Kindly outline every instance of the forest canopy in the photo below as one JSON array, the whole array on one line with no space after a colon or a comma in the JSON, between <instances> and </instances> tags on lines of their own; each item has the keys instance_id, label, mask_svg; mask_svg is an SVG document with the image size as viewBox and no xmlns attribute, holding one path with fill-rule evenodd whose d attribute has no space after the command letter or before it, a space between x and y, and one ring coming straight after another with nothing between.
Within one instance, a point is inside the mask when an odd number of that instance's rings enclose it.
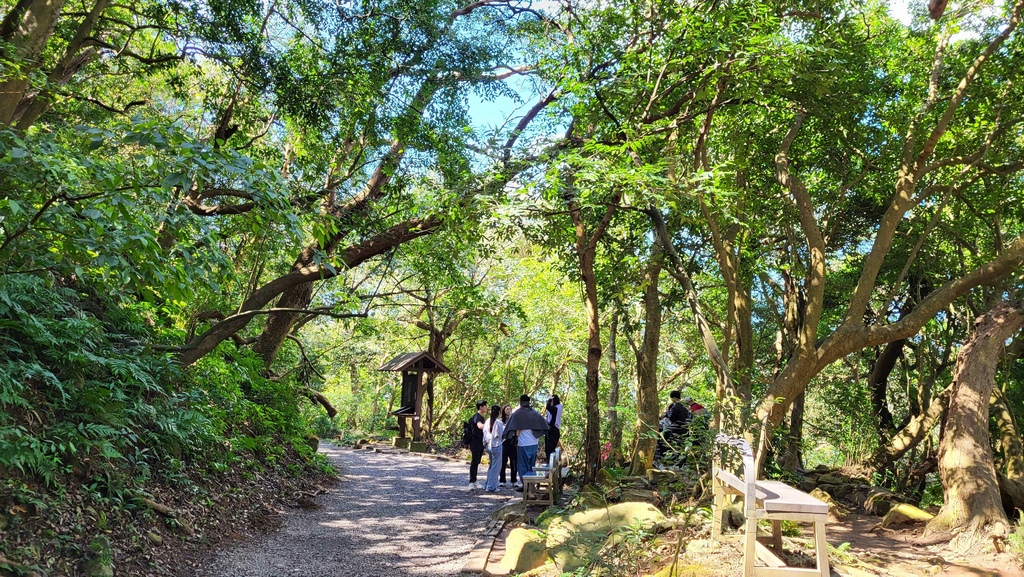
<instances>
[{"instance_id":1,"label":"forest canopy","mask_svg":"<svg viewBox=\"0 0 1024 577\"><path fill-rule=\"evenodd\" d=\"M399 386L377 367L402 352L426 350L453 371L429 379L423 431L434 444L450 446L477 397L509 403L522 394L565 399L566 440L584 484L610 463L640 473L653 465L657 424L669 390L682 389L712 410L714 429L745 436L755 444L758 467L772 475L822 465L846 467L882 486L943 506L928 532L1005 531L1024 502L1024 463L1019 424L1024 412L1024 92L1021 0L914 4L898 15L885 2L525 1L127 0L0 0L0 491L3 500L59 498L72 478L85 499L130 503L179 474L196 482L238 466L318 467L305 435L392 434ZM0 551L12 559L32 556L6 543ZM96 532L93 518L75 538L86 541Z\"/></svg>"}]
</instances>

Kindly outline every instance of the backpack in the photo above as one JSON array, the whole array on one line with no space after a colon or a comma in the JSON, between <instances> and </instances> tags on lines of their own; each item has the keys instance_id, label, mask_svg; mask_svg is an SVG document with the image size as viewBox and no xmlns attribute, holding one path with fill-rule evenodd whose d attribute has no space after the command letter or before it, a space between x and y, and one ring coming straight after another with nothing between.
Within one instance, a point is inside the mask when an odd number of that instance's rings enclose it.
<instances>
[{"instance_id":1,"label":"backpack","mask_svg":"<svg viewBox=\"0 0 1024 577\"><path fill-rule=\"evenodd\" d=\"M472 438L472 419L465 421L462 425L462 443L467 446L471 444Z\"/></svg>"}]
</instances>

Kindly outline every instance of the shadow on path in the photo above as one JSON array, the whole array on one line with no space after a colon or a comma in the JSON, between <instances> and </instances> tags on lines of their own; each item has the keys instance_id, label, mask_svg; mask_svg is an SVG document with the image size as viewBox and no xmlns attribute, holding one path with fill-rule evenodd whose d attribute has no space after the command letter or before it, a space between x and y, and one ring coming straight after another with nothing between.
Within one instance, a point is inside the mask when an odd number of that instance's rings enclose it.
<instances>
[{"instance_id":1,"label":"shadow on path","mask_svg":"<svg viewBox=\"0 0 1024 577\"><path fill-rule=\"evenodd\" d=\"M323 443L321 450L339 470L341 479L336 488L316 501L319 509L289 512L284 518L282 530L222 552L198 573L214 577L301 575L315 577L395 576L399 575L438 576L457 575L467 555L482 532L490 512L513 496L513 492L493 493L467 490L468 464L438 461L404 453L388 454L341 448Z\"/></svg>"}]
</instances>

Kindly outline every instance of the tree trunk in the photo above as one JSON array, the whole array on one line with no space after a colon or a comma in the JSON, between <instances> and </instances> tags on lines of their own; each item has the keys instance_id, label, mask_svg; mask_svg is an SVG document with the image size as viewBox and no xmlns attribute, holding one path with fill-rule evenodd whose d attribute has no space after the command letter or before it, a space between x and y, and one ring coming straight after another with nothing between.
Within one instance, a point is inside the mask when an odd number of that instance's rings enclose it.
<instances>
[{"instance_id":1,"label":"tree trunk","mask_svg":"<svg viewBox=\"0 0 1024 577\"><path fill-rule=\"evenodd\" d=\"M429 217L425 219L413 218L394 226L373 237L345 249L339 259L344 265L330 269L325 266L313 265L289 272L259 287L238 308L239 312L230 316L194 338L177 354L176 361L186 367L194 363L211 351L219 344L242 330L262 308L287 290L304 283L332 278L339 274L339 269L351 268L408 241L431 233L441 225L441 217Z\"/></svg>"},{"instance_id":2,"label":"tree trunk","mask_svg":"<svg viewBox=\"0 0 1024 577\"><path fill-rule=\"evenodd\" d=\"M63 56L49 73L47 80L50 85L65 85L83 65L93 58L99 56L99 52L90 49L83 52L83 48L93 33L94 28L101 15L110 3L110 0L96 0L91 10L80 23L73 38L65 49ZM11 122L17 121L18 130L27 130L52 104L52 94L43 91L38 94L23 99L12 116Z\"/></svg>"},{"instance_id":3,"label":"tree trunk","mask_svg":"<svg viewBox=\"0 0 1024 577\"><path fill-rule=\"evenodd\" d=\"M585 305L588 321L588 348L585 383L586 420L584 438L584 464L583 481L584 485L594 482L601 463L600 442L599 383L599 374L602 351L600 332L596 279L594 269L595 250L588 250L580 254L582 278L585 290Z\"/></svg>"},{"instance_id":4,"label":"tree trunk","mask_svg":"<svg viewBox=\"0 0 1024 577\"><path fill-rule=\"evenodd\" d=\"M869 377L868 386L872 396L872 406L880 446L884 444L885 440L891 436L895 429L895 424L887 403L887 388L888 380L901 354L906 340L901 339L887 344L878 355Z\"/></svg>"},{"instance_id":5,"label":"tree trunk","mask_svg":"<svg viewBox=\"0 0 1024 577\"><path fill-rule=\"evenodd\" d=\"M802 429L804 417L805 393L801 393L794 401L792 406L790 420L789 433L786 440L786 445L782 451L781 466L788 471L795 471L803 469L802 453Z\"/></svg>"},{"instance_id":6,"label":"tree trunk","mask_svg":"<svg viewBox=\"0 0 1024 577\"><path fill-rule=\"evenodd\" d=\"M619 314L617 310L611 315L609 334L608 357L609 363L609 389L607 418L611 460L621 463L622 451L622 431L617 410L620 394L620 385L617 364L617 331Z\"/></svg>"},{"instance_id":7,"label":"tree trunk","mask_svg":"<svg viewBox=\"0 0 1024 577\"><path fill-rule=\"evenodd\" d=\"M999 390L991 398L991 408L999 437L998 439L1002 466L1008 479L1024 481L1024 449L1021 442L1019 430L1013 415L1006 403L1005 398Z\"/></svg>"},{"instance_id":8,"label":"tree trunk","mask_svg":"<svg viewBox=\"0 0 1024 577\"><path fill-rule=\"evenodd\" d=\"M950 388L940 393L922 413L911 418L905 426L885 443L879 446L867 464L871 471L880 472L887 469L909 451L918 445L941 420L945 416L948 403Z\"/></svg>"},{"instance_id":9,"label":"tree trunk","mask_svg":"<svg viewBox=\"0 0 1024 577\"><path fill-rule=\"evenodd\" d=\"M652 466L657 440L654 435L658 430L659 412L657 370L662 321L660 301L658 290L660 273L662 268L662 257L660 249L655 249L644 278L645 283L644 304L645 317L643 342L637 356L638 401L637 414L637 436L630 469L631 475L642 475Z\"/></svg>"},{"instance_id":10,"label":"tree trunk","mask_svg":"<svg viewBox=\"0 0 1024 577\"><path fill-rule=\"evenodd\" d=\"M938 515L926 525L925 538L939 533L953 535L960 532L964 539L973 540L979 537L983 527L988 526L991 536L1006 536L1009 522L1002 507L990 441L989 422L989 403L995 383L995 370L1003 344L1024 324L1024 311L1014 309L1008 302L1002 301L976 321L973 332L959 352L955 369L945 431L939 445L938 466L944 492L944 503Z\"/></svg>"},{"instance_id":11,"label":"tree trunk","mask_svg":"<svg viewBox=\"0 0 1024 577\"><path fill-rule=\"evenodd\" d=\"M0 83L0 125L9 125L14 117L15 112L30 86L30 73L41 65L41 57L43 49L53 32L57 20L62 10L65 0L33 0L25 9L19 23L13 29L10 40L11 50L5 56L19 62L22 66L20 70Z\"/></svg>"}]
</instances>

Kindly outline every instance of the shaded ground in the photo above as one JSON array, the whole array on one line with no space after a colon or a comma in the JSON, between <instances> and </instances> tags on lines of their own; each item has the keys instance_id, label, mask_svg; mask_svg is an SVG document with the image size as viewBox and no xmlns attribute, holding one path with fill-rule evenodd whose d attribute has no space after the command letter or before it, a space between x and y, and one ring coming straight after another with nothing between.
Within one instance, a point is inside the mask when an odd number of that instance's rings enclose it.
<instances>
[{"instance_id":1,"label":"shaded ground","mask_svg":"<svg viewBox=\"0 0 1024 577\"><path fill-rule=\"evenodd\" d=\"M213 577L298 575L316 577L419 575L423 576L449 576L458 574L468 553L483 530L490 512L514 495L511 491L492 493L467 490L468 464L431 460L405 453L380 453L342 448L324 443L321 449L338 469L341 477L336 489L316 500L317 510L291 512L284 515L281 530L224 551L197 570L196 574Z\"/></svg>"},{"instance_id":2,"label":"shaded ground","mask_svg":"<svg viewBox=\"0 0 1024 577\"><path fill-rule=\"evenodd\" d=\"M1019 558L1007 553L997 554L990 546L968 551L954 551L942 546L921 546L913 542L920 534L923 525L910 525L897 530L879 529L880 517L853 513L843 523L829 523L826 530L828 543L840 550L832 555L832 575L856 577L878 576L891 577L919 576L974 577L1024 577L1024 569ZM683 575L722 577L738 575L742 572L742 552L739 545L723 544L702 538L689 541L680 560ZM803 538L785 538L787 553L786 560L792 563L798 556L813 566L810 547L811 533L807 530Z\"/></svg>"}]
</instances>

